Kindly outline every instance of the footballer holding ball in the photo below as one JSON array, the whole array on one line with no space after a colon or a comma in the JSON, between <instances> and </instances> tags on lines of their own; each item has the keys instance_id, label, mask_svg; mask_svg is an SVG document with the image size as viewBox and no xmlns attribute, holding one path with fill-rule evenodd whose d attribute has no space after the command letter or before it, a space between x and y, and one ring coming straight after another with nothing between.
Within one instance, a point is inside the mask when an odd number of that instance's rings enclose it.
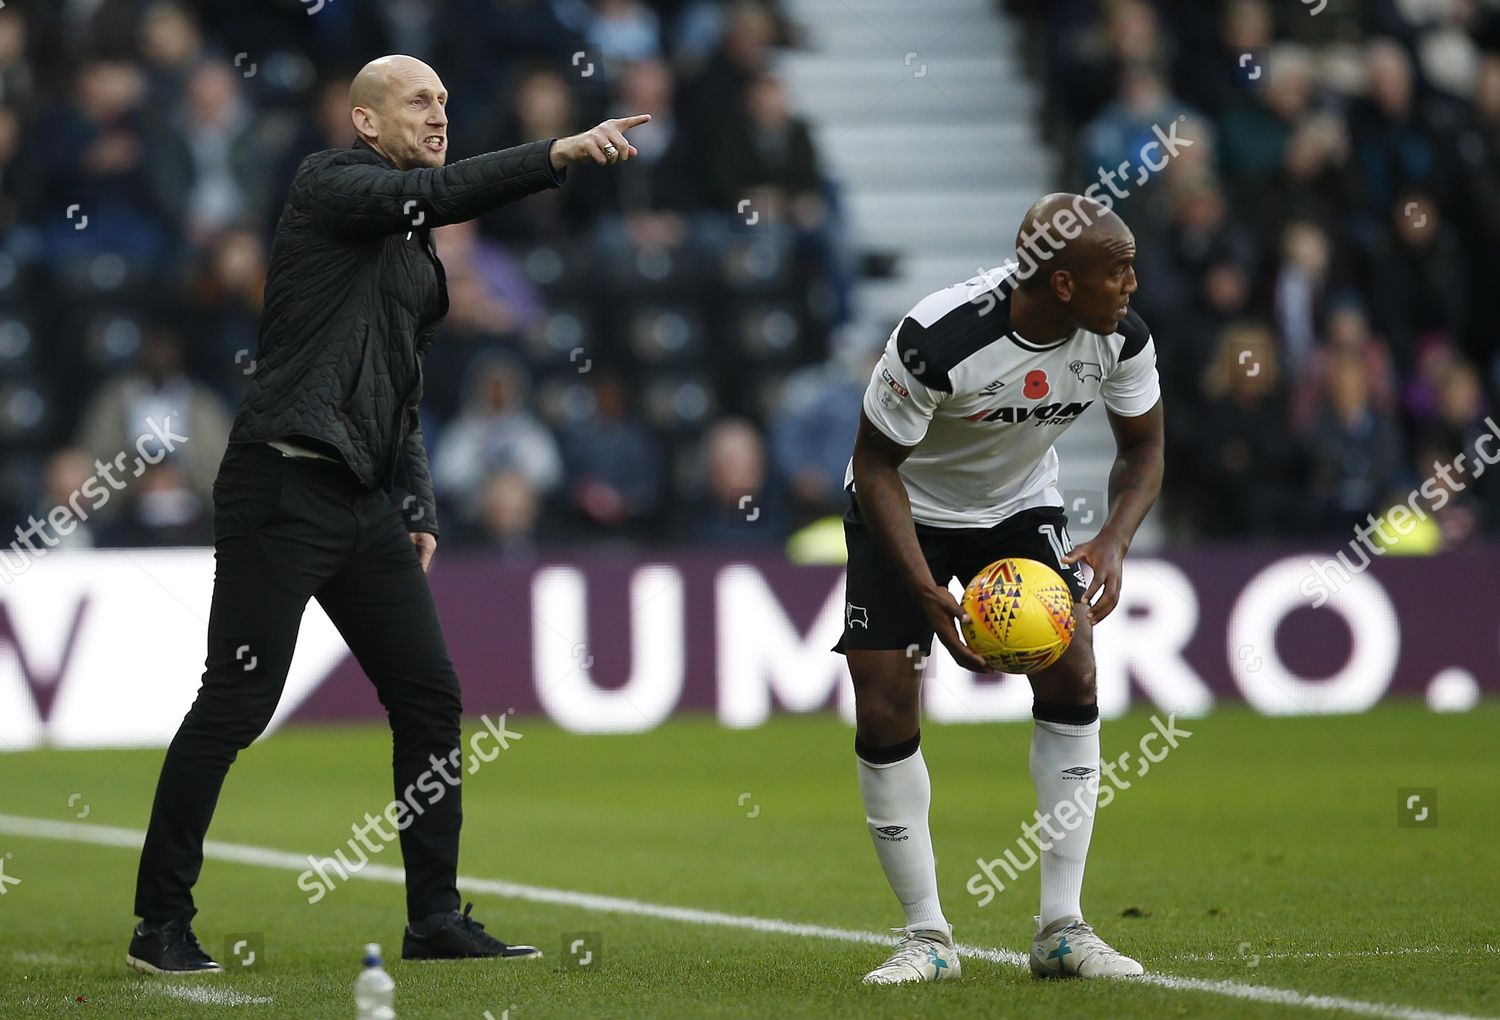
<instances>
[{"instance_id":1,"label":"footballer holding ball","mask_svg":"<svg viewBox=\"0 0 1500 1020\"><path fill-rule=\"evenodd\" d=\"M963 610L946 585L954 576L965 582L995 560L1017 556L1053 566L1073 590L1075 625L1071 644L1056 663L1031 673L1034 725L1029 763L1041 819L1069 800L1083 817L1070 831L1039 836L1041 903L1033 934L1031 968L1038 977L1105 977L1141 974L1142 965L1107 945L1084 920L1080 898L1097 797L1100 751L1092 628L1117 605L1124 554L1160 489L1163 470L1163 414L1151 331L1128 304L1137 287L1133 233L1106 203L1061 192L1043 197L1026 213L1017 240L1019 261L923 298L899 323L871 377L846 482L852 497L845 524L849 556L845 631L836 649L847 656L856 696L856 752L860 791L877 857L906 915L899 943L887 961L864 977L865 983L902 983L957 978L962 967L939 899L928 815L932 787L920 749L920 670L934 633L961 665L982 673L987 664L958 636ZM1109 479L1109 513L1097 537L1074 548L1068 538L1054 442L1098 398L1105 406L1119 451Z\"/></svg>"}]
</instances>

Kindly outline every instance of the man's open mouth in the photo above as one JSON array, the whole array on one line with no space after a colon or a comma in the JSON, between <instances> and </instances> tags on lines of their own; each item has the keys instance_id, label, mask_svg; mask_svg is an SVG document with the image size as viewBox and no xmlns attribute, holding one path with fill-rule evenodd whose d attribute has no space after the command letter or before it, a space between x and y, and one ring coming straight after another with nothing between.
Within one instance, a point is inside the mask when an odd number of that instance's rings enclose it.
<instances>
[{"instance_id":1,"label":"man's open mouth","mask_svg":"<svg viewBox=\"0 0 1500 1020\"><path fill-rule=\"evenodd\" d=\"M446 147L446 140L444 136L438 135L432 135L426 137L423 142L424 146L435 152L440 152Z\"/></svg>"}]
</instances>

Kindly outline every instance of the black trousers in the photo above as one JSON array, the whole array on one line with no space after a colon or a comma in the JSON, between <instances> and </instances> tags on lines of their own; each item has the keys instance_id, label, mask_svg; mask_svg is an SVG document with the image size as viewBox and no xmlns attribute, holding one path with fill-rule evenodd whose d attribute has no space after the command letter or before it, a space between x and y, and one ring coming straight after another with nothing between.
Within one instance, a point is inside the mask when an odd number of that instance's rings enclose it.
<instances>
[{"instance_id":1,"label":"black trousers","mask_svg":"<svg viewBox=\"0 0 1500 1020\"><path fill-rule=\"evenodd\" d=\"M287 457L263 443L230 444L214 486L215 575L203 685L165 756L138 873L134 912L149 921L191 917L196 912L191 892L203 864L203 843L227 772L237 755L264 731L282 694L307 599L317 598L375 687L392 727L394 786L397 799L407 799L419 776L434 773L433 760L456 755L461 735L461 696L427 580L399 513L387 492L365 489L343 463ZM415 920L459 907L456 876L461 820L460 788L445 784L445 792L399 833L406 874L408 918ZM376 806L347 804L351 825ZM330 857L342 844L319 852Z\"/></svg>"}]
</instances>

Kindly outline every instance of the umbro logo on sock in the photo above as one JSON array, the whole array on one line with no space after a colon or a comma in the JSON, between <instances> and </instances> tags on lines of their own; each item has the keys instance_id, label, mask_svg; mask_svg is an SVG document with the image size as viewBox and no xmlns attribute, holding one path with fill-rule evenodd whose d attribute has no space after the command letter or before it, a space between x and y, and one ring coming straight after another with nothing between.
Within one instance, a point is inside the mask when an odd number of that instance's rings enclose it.
<instances>
[{"instance_id":1,"label":"umbro logo on sock","mask_svg":"<svg viewBox=\"0 0 1500 1020\"><path fill-rule=\"evenodd\" d=\"M895 825L887 825L889 826L877 827L874 830L880 838L890 841L902 841L910 838L901 834L907 832L907 827Z\"/></svg>"},{"instance_id":2,"label":"umbro logo on sock","mask_svg":"<svg viewBox=\"0 0 1500 1020\"><path fill-rule=\"evenodd\" d=\"M1084 779L1093 774L1095 769L1083 766L1078 766L1072 768L1061 770L1062 774L1068 778L1077 779Z\"/></svg>"}]
</instances>

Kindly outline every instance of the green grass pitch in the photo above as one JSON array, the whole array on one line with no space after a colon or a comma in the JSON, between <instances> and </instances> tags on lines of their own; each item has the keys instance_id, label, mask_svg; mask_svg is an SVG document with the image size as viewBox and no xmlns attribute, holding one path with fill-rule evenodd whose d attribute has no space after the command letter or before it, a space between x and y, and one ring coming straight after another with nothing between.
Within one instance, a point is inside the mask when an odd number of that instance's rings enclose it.
<instances>
[{"instance_id":1,"label":"green grass pitch","mask_svg":"<svg viewBox=\"0 0 1500 1020\"><path fill-rule=\"evenodd\" d=\"M766 930L614 910L569 898L470 890L477 914L499 937L542 945L542 961L390 964L400 1017L517 1020L552 1017L1281 1017L1362 1014L1387 1017L1500 1016L1500 704L1443 717L1405 703L1353 717L1267 719L1233 707L1185 724L1194 734L1099 813L1084 896L1085 910L1103 936L1170 981L1036 982L1011 962L969 956L961 980L933 986L865 989L858 980L885 952L835 933ZM901 921L863 828L848 728L829 716L798 716L740 733L691 716L638 736L580 737L530 719L512 723L524 737L465 782L464 876L861 933L880 933ZM367 940L398 956L404 904L399 885L369 877L353 879L310 906L291 866L210 860L198 889L200 939L232 969L224 975L164 981L125 969L136 853L134 848L17 834L20 818L48 820L62 836L88 826L144 828L161 751L0 753L0 1006L0 1016L336 1018L353 1016L351 985ZM1029 724L926 727L923 745L934 779L933 823L945 906L961 943L1024 953L1038 890L1034 869L983 908L966 888L978 858L993 859L1014 842L1034 803L1027 768ZM246 752L229 776L211 839L302 855L332 855L364 811L379 812L389 799L389 733L373 727L287 729ZM1152 726L1146 713L1105 722L1105 758L1133 748ZM1437 809L1421 825L1399 826L1398 789L1435 788ZM248 969L225 958L227 937L253 932L260 954ZM590 967L575 968L562 943L577 932L599 936ZM374 863L399 867L395 846Z\"/></svg>"}]
</instances>

